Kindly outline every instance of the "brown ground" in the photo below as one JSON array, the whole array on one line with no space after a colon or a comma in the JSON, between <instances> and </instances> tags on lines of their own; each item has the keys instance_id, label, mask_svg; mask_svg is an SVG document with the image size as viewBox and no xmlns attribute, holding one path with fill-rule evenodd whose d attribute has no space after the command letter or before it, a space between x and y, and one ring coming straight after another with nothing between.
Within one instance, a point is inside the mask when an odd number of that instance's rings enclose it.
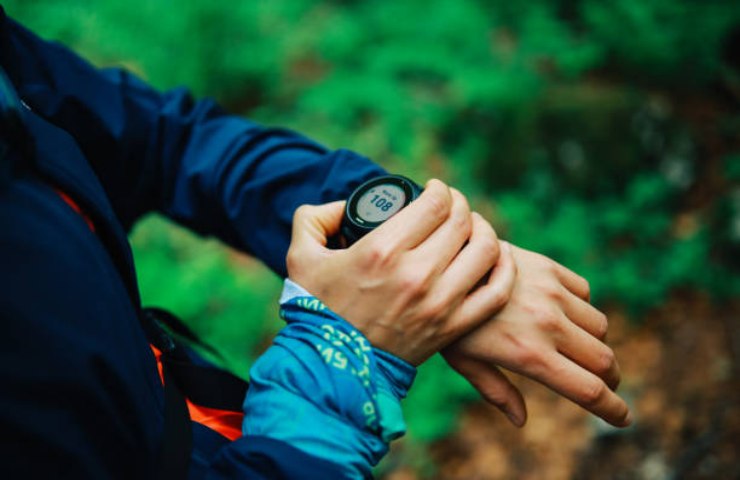
<instances>
[{"instance_id":1,"label":"brown ground","mask_svg":"<svg viewBox=\"0 0 740 480\"><path fill-rule=\"evenodd\" d=\"M740 302L722 307L712 306L707 299L693 296L673 301L648 317L642 326L630 326L620 314L610 314L610 342L622 367L623 381L619 391L630 403L635 419L634 425L626 430L614 429L588 415L584 411L533 382L516 379L527 399L530 420L522 430L514 428L496 410L481 404L474 405L465 413L455 434L432 447L432 454L439 466L434 478L456 480L533 479L740 479L740 362ZM389 480L410 480L418 478L417 474L402 469L389 475Z\"/></svg>"}]
</instances>

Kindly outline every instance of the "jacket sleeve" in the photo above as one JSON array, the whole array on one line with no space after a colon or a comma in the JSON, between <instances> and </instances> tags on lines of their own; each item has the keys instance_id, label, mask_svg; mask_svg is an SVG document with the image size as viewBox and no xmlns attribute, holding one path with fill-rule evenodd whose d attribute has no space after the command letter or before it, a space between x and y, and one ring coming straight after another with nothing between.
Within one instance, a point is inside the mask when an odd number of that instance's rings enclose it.
<instances>
[{"instance_id":1,"label":"jacket sleeve","mask_svg":"<svg viewBox=\"0 0 740 480\"><path fill-rule=\"evenodd\" d=\"M292 215L297 206L306 203L316 204L345 198L363 181L384 171L368 159L347 150L332 151L292 131L276 128L265 128L253 122L228 114L209 99L195 101L182 87L161 94L131 74L119 69L98 70L61 45L44 41L0 12L3 32L0 58L23 99L32 109L71 134L89 160L107 192L117 216L128 230L141 215L155 209L196 232L217 237L233 247L253 254L279 274L285 275L285 255L289 243Z\"/></svg>"},{"instance_id":2,"label":"jacket sleeve","mask_svg":"<svg viewBox=\"0 0 740 480\"><path fill-rule=\"evenodd\" d=\"M276 337L273 344L255 363L250 372L250 386L244 404L243 437L225 447L214 463L211 473L214 478L240 478L237 473L253 463L257 456L254 450L267 442L293 449L297 458L310 458L312 464L321 464L320 468L310 468L307 463L297 475L283 474L284 468L295 469L295 462L280 462L277 478L325 478L348 479L371 478L371 470L387 452L390 442L406 432L400 405L415 377L416 369L401 359L372 346L362 333L329 309L324 304L288 279L281 300L281 316L288 324ZM266 458L276 458L273 451Z\"/></svg>"}]
</instances>

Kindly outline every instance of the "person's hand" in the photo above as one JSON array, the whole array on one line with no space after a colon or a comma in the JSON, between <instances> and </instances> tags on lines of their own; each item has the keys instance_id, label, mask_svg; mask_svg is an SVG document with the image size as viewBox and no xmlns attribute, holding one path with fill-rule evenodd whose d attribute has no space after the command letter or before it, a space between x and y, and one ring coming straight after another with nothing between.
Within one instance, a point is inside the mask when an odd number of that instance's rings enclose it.
<instances>
[{"instance_id":1,"label":"person's hand","mask_svg":"<svg viewBox=\"0 0 740 480\"><path fill-rule=\"evenodd\" d=\"M620 372L613 352L604 342L607 329L607 317L588 303L590 294L587 281L556 262L542 255L512 246L518 270L515 286L507 305L493 318L446 348L442 353L450 365L469 380L487 401L501 409L515 425L522 426L526 420L526 407L521 393L496 366L501 366L540 382L615 426L627 426L631 420L628 408L624 401L614 393L620 379Z\"/></svg>"},{"instance_id":2,"label":"person's hand","mask_svg":"<svg viewBox=\"0 0 740 480\"><path fill-rule=\"evenodd\" d=\"M373 345L417 365L452 341L493 316L508 300L517 273L510 248L500 249L495 232L479 214L471 213L463 195L437 180L431 180L419 198L346 250L333 250L326 248L328 238L338 232L342 218L344 202L336 202L320 206L302 206L295 212L292 239L287 258L288 276L365 334ZM474 288L494 265L494 272L482 286Z\"/></svg>"}]
</instances>

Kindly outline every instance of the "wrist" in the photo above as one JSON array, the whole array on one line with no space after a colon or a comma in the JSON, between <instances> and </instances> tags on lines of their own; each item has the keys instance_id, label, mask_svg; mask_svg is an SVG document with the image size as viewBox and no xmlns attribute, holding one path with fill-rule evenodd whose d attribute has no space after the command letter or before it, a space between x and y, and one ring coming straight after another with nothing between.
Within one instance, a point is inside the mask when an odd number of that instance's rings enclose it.
<instances>
[{"instance_id":1,"label":"wrist","mask_svg":"<svg viewBox=\"0 0 740 480\"><path fill-rule=\"evenodd\" d=\"M360 332L294 283L287 280L281 301L281 315L287 323L270 348L255 363L250 373L250 388L245 401L244 434L266 436L289 443L311 455L342 465L350 476L369 474L371 465L375 465L386 452L390 441L401 436L405 431L400 404L415 376L414 367L392 355L374 348Z\"/></svg>"},{"instance_id":2,"label":"wrist","mask_svg":"<svg viewBox=\"0 0 740 480\"><path fill-rule=\"evenodd\" d=\"M347 357L357 356L361 362L355 371L362 371L362 365L373 365L373 374L379 388L386 390L398 401L406 397L416 375L416 368L406 360L386 350L375 347L362 332L334 312L300 285L290 279L286 279L280 299L282 317L289 325L302 322L302 329L309 325L322 329L322 342L316 342L316 350L327 363L332 363L327 349L334 347L347 347ZM284 335L294 335L289 331L284 331Z\"/></svg>"}]
</instances>

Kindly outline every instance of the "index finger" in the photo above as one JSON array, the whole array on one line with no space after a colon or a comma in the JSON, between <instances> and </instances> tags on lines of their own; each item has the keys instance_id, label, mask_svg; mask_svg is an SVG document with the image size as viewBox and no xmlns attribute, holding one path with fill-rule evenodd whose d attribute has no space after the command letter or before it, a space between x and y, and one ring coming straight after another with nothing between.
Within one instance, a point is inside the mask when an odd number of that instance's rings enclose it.
<instances>
[{"instance_id":1,"label":"index finger","mask_svg":"<svg viewBox=\"0 0 740 480\"><path fill-rule=\"evenodd\" d=\"M440 226L449 216L452 206L452 197L449 187L439 180L433 179L426 183L424 190L420 196L377 228L357 242L369 241L378 242L391 250L409 250L420 244Z\"/></svg>"}]
</instances>

